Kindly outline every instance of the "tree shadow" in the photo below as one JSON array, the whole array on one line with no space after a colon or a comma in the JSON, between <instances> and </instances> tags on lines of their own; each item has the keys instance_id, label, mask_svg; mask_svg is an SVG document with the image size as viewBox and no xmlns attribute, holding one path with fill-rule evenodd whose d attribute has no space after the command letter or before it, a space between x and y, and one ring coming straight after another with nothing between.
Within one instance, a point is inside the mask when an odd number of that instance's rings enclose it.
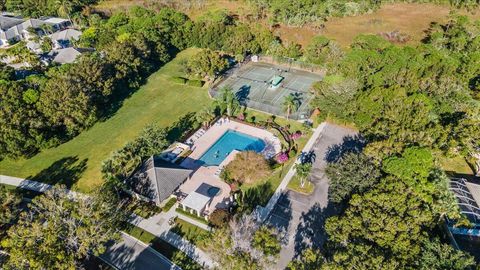
<instances>
[{"instance_id":1,"label":"tree shadow","mask_svg":"<svg viewBox=\"0 0 480 270\"><path fill-rule=\"evenodd\" d=\"M237 91L235 95L237 99L241 106L247 106L247 102L249 99L249 97L251 86L247 85L242 85L244 86L240 87L239 91Z\"/></svg>"},{"instance_id":2,"label":"tree shadow","mask_svg":"<svg viewBox=\"0 0 480 270\"><path fill-rule=\"evenodd\" d=\"M257 205L265 206L274 192L273 188L271 183L267 181L265 183L246 189L243 193L243 211L247 210L249 212L253 211Z\"/></svg>"},{"instance_id":3,"label":"tree shadow","mask_svg":"<svg viewBox=\"0 0 480 270\"><path fill-rule=\"evenodd\" d=\"M195 128L197 125L195 118L195 113L193 112L189 112L183 116L178 120L172 124L169 128L167 132L167 140L171 143L180 139L191 130Z\"/></svg>"},{"instance_id":4,"label":"tree shadow","mask_svg":"<svg viewBox=\"0 0 480 270\"><path fill-rule=\"evenodd\" d=\"M72 156L68 157L65 157L54 162L47 168L43 170L37 174L33 176L29 176L25 179L41 182L52 185L59 184L65 185L67 189L70 189L79 179L86 168L87 159L80 160L77 156Z\"/></svg>"},{"instance_id":5,"label":"tree shadow","mask_svg":"<svg viewBox=\"0 0 480 270\"><path fill-rule=\"evenodd\" d=\"M334 163L339 161L345 154L352 153L360 153L366 145L366 141L365 138L358 134L353 136L349 135L344 137L342 143L331 146L328 147L325 157L325 160L330 163Z\"/></svg>"},{"instance_id":6,"label":"tree shadow","mask_svg":"<svg viewBox=\"0 0 480 270\"><path fill-rule=\"evenodd\" d=\"M281 240L284 245L288 243L289 234L290 230L289 231L290 222L293 218L292 211L292 205L290 196L288 192L284 192L281 196L270 214L268 218L267 223L272 226L278 230L282 238Z\"/></svg>"},{"instance_id":7,"label":"tree shadow","mask_svg":"<svg viewBox=\"0 0 480 270\"><path fill-rule=\"evenodd\" d=\"M318 249L323 246L327 239L327 235L325 229L325 223L328 217L334 216L339 214L341 210L339 206L329 202L326 207L322 208L319 203L315 203L307 212L303 212L300 218L300 222L297 228L295 237L294 248L294 257L297 258L301 255L302 251L308 248L313 248Z\"/></svg>"}]
</instances>

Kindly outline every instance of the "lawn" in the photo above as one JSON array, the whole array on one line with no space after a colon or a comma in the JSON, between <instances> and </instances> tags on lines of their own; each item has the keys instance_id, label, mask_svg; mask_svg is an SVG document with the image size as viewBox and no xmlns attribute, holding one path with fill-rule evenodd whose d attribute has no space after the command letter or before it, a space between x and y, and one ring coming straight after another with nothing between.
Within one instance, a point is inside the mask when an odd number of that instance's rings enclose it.
<instances>
[{"instance_id":1,"label":"lawn","mask_svg":"<svg viewBox=\"0 0 480 270\"><path fill-rule=\"evenodd\" d=\"M208 242L212 240L211 233L207 231L177 217L175 220L175 225L171 229L171 231L182 237L186 239L200 248L205 248Z\"/></svg>"},{"instance_id":2,"label":"lawn","mask_svg":"<svg viewBox=\"0 0 480 270\"><path fill-rule=\"evenodd\" d=\"M146 125L154 123L164 127L171 125L181 117L189 113L197 111L211 102L207 93L207 86L200 88L177 84L171 81L171 76L182 76L180 63L194 54L197 49L189 49L182 52L172 61L150 76L147 83L126 100L121 108L110 118L103 122L99 122L73 139L57 147L45 150L29 159L7 160L0 161L0 174L33 179L50 183L62 183L76 190L83 192L90 192L101 185L102 181L100 169L102 161L106 159L112 152L121 147L127 142L135 138Z\"/></svg>"},{"instance_id":3,"label":"lawn","mask_svg":"<svg viewBox=\"0 0 480 270\"><path fill-rule=\"evenodd\" d=\"M306 180L306 181L303 187L301 187L301 183L300 178L296 174L290 181L287 186L288 189L293 190L300 193L308 195L312 193L314 190L314 184L309 181Z\"/></svg>"}]
</instances>

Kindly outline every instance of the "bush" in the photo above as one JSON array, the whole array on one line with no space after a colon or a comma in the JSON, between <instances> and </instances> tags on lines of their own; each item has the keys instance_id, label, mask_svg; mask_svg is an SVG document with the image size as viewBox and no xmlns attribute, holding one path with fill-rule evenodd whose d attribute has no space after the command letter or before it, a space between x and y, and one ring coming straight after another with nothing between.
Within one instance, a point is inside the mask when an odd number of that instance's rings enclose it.
<instances>
[{"instance_id":1,"label":"bush","mask_svg":"<svg viewBox=\"0 0 480 270\"><path fill-rule=\"evenodd\" d=\"M230 220L230 214L227 210L223 209L215 209L209 217L209 221L212 226L219 228L223 227L227 225L229 220Z\"/></svg>"},{"instance_id":2,"label":"bush","mask_svg":"<svg viewBox=\"0 0 480 270\"><path fill-rule=\"evenodd\" d=\"M171 77L171 81L176 82L174 83L185 84L188 80L186 78L175 76L176 77Z\"/></svg>"},{"instance_id":3,"label":"bush","mask_svg":"<svg viewBox=\"0 0 480 270\"><path fill-rule=\"evenodd\" d=\"M187 83L188 85L196 87L202 87L204 85L204 81L200 80L188 80Z\"/></svg>"}]
</instances>

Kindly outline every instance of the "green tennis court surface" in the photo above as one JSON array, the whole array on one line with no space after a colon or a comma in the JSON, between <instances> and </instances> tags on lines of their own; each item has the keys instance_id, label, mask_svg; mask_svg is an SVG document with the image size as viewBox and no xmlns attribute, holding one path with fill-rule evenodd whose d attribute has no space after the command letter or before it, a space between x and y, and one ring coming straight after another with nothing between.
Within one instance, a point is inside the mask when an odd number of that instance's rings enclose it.
<instances>
[{"instance_id":1,"label":"green tennis court surface","mask_svg":"<svg viewBox=\"0 0 480 270\"><path fill-rule=\"evenodd\" d=\"M312 97L309 90L313 83L322 79L321 75L301 70L273 65L268 63L256 63L250 62L238 68L232 69L223 81L222 81L209 91L214 98L218 95L218 91L225 87L231 87L235 93L241 104L251 108L269 113L282 116L286 115L283 104L285 96L290 95L294 95L300 105L297 111L289 116L290 118L299 120L309 118L310 112L309 103Z\"/></svg>"}]
</instances>

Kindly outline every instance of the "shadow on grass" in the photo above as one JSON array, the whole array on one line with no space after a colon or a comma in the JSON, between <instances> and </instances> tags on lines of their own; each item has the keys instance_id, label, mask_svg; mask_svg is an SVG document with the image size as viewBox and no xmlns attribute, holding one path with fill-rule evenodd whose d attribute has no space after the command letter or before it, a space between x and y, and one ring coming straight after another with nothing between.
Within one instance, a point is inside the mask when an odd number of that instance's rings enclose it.
<instances>
[{"instance_id":1,"label":"shadow on grass","mask_svg":"<svg viewBox=\"0 0 480 270\"><path fill-rule=\"evenodd\" d=\"M189 112L183 116L172 125L169 128L167 135L167 139L169 142L173 142L181 139L193 129L195 129L198 125L196 122L195 117L195 113L193 112Z\"/></svg>"},{"instance_id":2,"label":"shadow on grass","mask_svg":"<svg viewBox=\"0 0 480 270\"><path fill-rule=\"evenodd\" d=\"M27 179L31 180L45 183L53 185L60 184L65 185L69 189L77 182L86 168L87 159L80 160L77 156L70 156L58 160L53 163L47 168L35 175L27 177Z\"/></svg>"},{"instance_id":3,"label":"shadow on grass","mask_svg":"<svg viewBox=\"0 0 480 270\"><path fill-rule=\"evenodd\" d=\"M243 210L250 212L258 205L265 206L268 202L270 198L273 194L275 190L270 182L265 182L265 183L246 189L243 193Z\"/></svg>"}]
</instances>

